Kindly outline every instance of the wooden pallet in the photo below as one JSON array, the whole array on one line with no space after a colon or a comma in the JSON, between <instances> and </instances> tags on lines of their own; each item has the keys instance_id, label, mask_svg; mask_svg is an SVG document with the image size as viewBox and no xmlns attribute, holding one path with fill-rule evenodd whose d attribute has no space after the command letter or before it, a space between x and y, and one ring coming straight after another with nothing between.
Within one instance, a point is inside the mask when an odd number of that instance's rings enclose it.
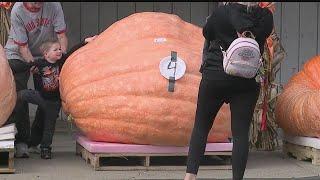
<instances>
[{"instance_id":1,"label":"wooden pallet","mask_svg":"<svg viewBox=\"0 0 320 180\"><path fill-rule=\"evenodd\" d=\"M317 149L312 147L300 145L295 144L290 142L284 141L283 142L283 152L287 155L292 156L299 160L311 160L312 164L316 165L320 165L320 149Z\"/></svg>"},{"instance_id":2,"label":"wooden pallet","mask_svg":"<svg viewBox=\"0 0 320 180\"><path fill-rule=\"evenodd\" d=\"M92 165L95 170L185 170L186 164L187 153L174 153L170 154L166 153L124 153L91 153L78 143L76 145L76 153L82 157L87 163ZM231 169L231 152L206 152L204 160L200 166L200 169Z\"/></svg>"},{"instance_id":3,"label":"wooden pallet","mask_svg":"<svg viewBox=\"0 0 320 180\"><path fill-rule=\"evenodd\" d=\"M12 148L7 149L7 148L5 149L0 149L0 173L13 173L15 172L14 165L14 149Z\"/></svg>"}]
</instances>

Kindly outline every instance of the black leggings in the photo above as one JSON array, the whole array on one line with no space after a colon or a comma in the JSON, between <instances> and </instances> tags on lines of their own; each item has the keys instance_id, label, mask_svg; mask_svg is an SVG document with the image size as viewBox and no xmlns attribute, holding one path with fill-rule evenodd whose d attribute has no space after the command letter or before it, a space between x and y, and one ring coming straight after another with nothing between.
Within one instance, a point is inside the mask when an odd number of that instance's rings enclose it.
<instances>
[{"instance_id":1,"label":"black leggings","mask_svg":"<svg viewBox=\"0 0 320 180\"><path fill-rule=\"evenodd\" d=\"M231 117L231 127L233 139L232 162L233 179L242 179L245 171L248 156L249 146L249 129L256 103L259 95L260 85L253 79L244 79L242 78L226 80L222 80L210 79L210 76L204 73L201 80L199 90L196 114L195 121L190 141L188 158L187 163L187 173L197 174L200 162L203 157L206 145L208 133L212 127L213 121L224 102L230 103Z\"/></svg>"}]
</instances>

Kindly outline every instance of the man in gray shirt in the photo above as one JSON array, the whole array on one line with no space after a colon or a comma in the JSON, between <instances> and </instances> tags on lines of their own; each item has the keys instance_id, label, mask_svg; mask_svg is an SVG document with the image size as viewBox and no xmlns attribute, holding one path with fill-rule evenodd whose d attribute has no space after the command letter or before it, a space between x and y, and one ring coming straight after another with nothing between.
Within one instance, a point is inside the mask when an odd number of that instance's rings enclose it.
<instances>
[{"instance_id":1,"label":"man in gray shirt","mask_svg":"<svg viewBox=\"0 0 320 180\"><path fill-rule=\"evenodd\" d=\"M34 61L36 59L41 58L39 47L44 41L57 37L61 45L62 52L66 53L68 41L65 33L66 31L66 26L61 5L59 2L16 2L13 7L11 13L11 26L8 40L5 46L5 50L9 63L14 75L17 92L24 89L27 89L27 84L30 74L30 70L27 64ZM15 106L20 108L15 108L13 112L9 118L8 123L15 122L18 132L16 136L16 157L29 157L27 144L30 134L30 124L28 104L24 102L22 106ZM41 118L41 110L37 108L36 118ZM22 103L18 101L17 104Z\"/></svg>"}]
</instances>

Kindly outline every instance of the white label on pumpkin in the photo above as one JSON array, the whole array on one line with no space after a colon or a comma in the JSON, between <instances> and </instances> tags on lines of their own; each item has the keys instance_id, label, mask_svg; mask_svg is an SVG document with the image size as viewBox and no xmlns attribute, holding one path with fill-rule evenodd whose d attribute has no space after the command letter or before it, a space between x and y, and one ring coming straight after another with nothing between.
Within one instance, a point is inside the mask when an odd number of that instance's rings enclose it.
<instances>
[{"instance_id":1,"label":"white label on pumpkin","mask_svg":"<svg viewBox=\"0 0 320 180\"><path fill-rule=\"evenodd\" d=\"M166 38L162 38L164 37L160 38L155 38L154 41L156 43L162 43L167 41Z\"/></svg>"},{"instance_id":2,"label":"white label on pumpkin","mask_svg":"<svg viewBox=\"0 0 320 180\"><path fill-rule=\"evenodd\" d=\"M161 60L159 65L160 73L163 76L167 79L171 76L175 77L175 80L177 80L181 78L185 73L186 69L186 65L184 61L184 60L180 59L182 58L177 57L177 62L171 62L171 56L167 56ZM176 67L175 69L174 71L174 67Z\"/></svg>"}]
</instances>

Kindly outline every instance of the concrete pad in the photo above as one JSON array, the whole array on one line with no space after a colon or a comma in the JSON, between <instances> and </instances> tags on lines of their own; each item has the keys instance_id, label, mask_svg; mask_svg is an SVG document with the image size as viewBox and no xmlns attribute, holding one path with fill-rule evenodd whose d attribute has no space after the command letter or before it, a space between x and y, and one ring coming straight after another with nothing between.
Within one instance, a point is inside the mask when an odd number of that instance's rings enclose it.
<instances>
[{"instance_id":1,"label":"concrete pad","mask_svg":"<svg viewBox=\"0 0 320 180\"><path fill-rule=\"evenodd\" d=\"M30 159L15 159L15 164L16 174L0 174L0 180L57 180L55 179L64 180L88 180L125 179L183 179L186 171L102 171L96 171L79 156L75 156L75 140L73 139L72 132L67 130L67 127L64 131L58 130L54 136L53 149L53 159L49 160L40 159L40 154L31 154ZM320 166L315 166L307 161L299 161L288 157L282 154L281 150L271 152L259 151L254 151L249 153L249 158L245 175L245 179L261 179L266 178L277 179L282 178L287 179L311 177L308 179L319 179ZM231 170L200 170L198 174L198 179L231 179L232 174Z\"/></svg>"}]
</instances>

